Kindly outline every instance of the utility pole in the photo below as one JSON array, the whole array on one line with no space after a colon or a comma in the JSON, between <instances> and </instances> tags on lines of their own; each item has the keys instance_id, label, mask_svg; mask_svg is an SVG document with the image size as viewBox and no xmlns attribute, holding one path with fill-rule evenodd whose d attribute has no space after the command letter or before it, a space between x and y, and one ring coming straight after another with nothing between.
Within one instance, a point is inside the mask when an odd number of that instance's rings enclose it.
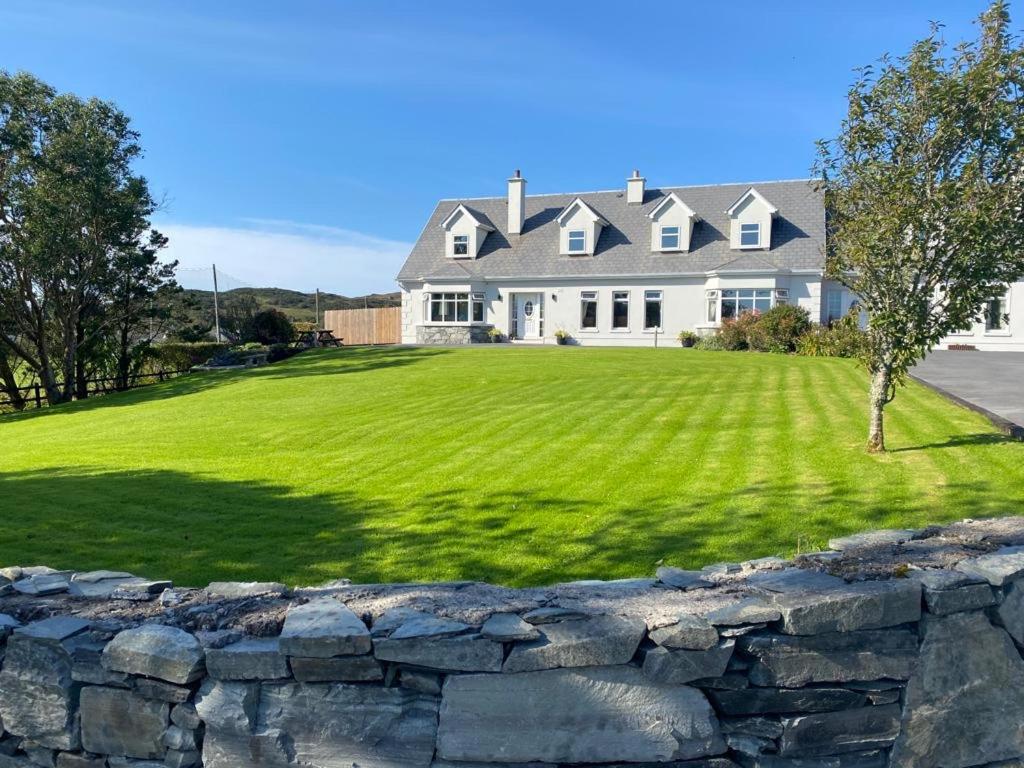
<instances>
[{"instance_id":1,"label":"utility pole","mask_svg":"<svg viewBox=\"0 0 1024 768\"><path fill-rule=\"evenodd\" d=\"M215 264L213 263L212 268L214 291L214 308L215 318L216 340L219 344L221 341L221 334L219 318L218 286L217 279L217 273Z\"/></svg>"},{"instance_id":2,"label":"utility pole","mask_svg":"<svg viewBox=\"0 0 1024 768\"><path fill-rule=\"evenodd\" d=\"M315 322L316 328L318 331L321 327L320 321L319 298L319 290L318 287L315 291Z\"/></svg>"}]
</instances>

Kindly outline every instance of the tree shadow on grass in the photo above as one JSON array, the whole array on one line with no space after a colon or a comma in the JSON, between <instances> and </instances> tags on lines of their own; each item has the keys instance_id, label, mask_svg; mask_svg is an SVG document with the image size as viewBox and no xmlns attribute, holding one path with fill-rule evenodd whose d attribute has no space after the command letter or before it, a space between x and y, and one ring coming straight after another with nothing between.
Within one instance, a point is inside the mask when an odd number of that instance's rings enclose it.
<instances>
[{"instance_id":1,"label":"tree shadow on grass","mask_svg":"<svg viewBox=\"0 0 1024 768\"><path fill-rule=\"evenodd\" d=\"M998 497L985 482L953 486L950 509L934 509L927 498L909 503L898 518L887 503L865 503L857 492L832 484L753 485L734 492L705 494L696 499L643 498L633 504L611 508L586 500L518 488L484 496L462 487L427 495L404 504L347 492L299 496L291 488L266 484L229 482L171 471L80 473L69 468L0 474L4 524L0 530L0 564L39 564L82 570L108 568L173 579L180 584L203 585L212 580L279 580L294 584L313 584L341 576L364 582L466 579L516 585L539 585L568 580L651 575L659 561L690 568L718 560L734 560L822 547L828 538L870 528L931 523L1019 511L1024 498Z\"/></svg>"},{"instance_id":2,"label":"tree shadow on grass","mask_svg":"<svg viewBox=\"0 0 1024 768\"><path fill-rule=\"evenodd\" d=\"M339 376L411 365L447 353L445 348L387 347L343 347L339 349L310 350L288 360L257 368L233 370L197 372L125 392L108 394L58 406L0 415L0 424L30 419L116 407L128 407L151 402L201 393L209 390L255 379L288 379L313 376Z\"/></svg>"},{"instance_id":3,"label":"tree shadow on grass","mask_svg":"<svg viewBox=\"0 0 1024 768\"><path fill-rule=\"evenodd\" d=\"M985 432L955 436L943 441L887 449L891 453L901 453L940 448L951 448L967 446L980 446L997 445L1009 443L1020 444L1021 440L1011 435L1003 433L991 433Z\"/></svg>"}]
</instances>

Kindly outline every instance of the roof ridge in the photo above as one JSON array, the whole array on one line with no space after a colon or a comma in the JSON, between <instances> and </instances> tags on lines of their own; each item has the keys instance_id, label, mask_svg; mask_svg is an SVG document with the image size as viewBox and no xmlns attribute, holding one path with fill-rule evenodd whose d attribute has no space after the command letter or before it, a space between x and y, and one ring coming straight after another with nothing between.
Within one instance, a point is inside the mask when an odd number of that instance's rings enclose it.
<instances>
[{"instance_id":1,"label":"roof ridge","mask_svg":"<svg viewBox=\"0 0 1024 768\"><path fill-rule=\"evenodd\" d=\"M651 187L647 191L656 190L704 189L716 187L739 186L753 186L761 184L772 184L817 181L818 179L811 177L806 178L772 179L753 181L725 182L702 184L680 185L667 185ZM547 193L527 194L526 198L532 198L558 196L578 196L594 194L617 193L625 195L625 187L620 188L585 191L551 192ZM491 195L493 196L441 198L438 202L464 202L490 200L506 199L507 195Z\"/></svg>"}]
</instances>

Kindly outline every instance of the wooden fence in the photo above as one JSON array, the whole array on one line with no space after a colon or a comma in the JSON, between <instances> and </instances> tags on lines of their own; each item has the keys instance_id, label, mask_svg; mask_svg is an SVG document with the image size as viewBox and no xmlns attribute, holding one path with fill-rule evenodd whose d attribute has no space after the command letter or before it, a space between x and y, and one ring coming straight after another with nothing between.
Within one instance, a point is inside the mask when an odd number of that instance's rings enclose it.
<instances>
[{"instance_id":1,"label":"wooden fence","mask_svg":"<svg viewBox=\"0 0 1024 768\"><path fill-rule=\"evenodd\" d=\"M191 371L186 370L160 371L154 373L136 374L129 377L127 389L134 389L186 374ZM111 377L87 379L87 387L88 397L112 393L126 390L117 388L117 380ZM35 383L29 386L19 388L19 392L22 396L26 407L41 408L47 404L45 392L39 383ZM13 405L13 401L4 393L0 393L0 414Z\"/></svg>"},{"instance_id":2,"label":"wooden fence","mask_svg":"<svg viewBox=\"0 0 1024 768\"><path fill-rule=\"evenodd\" d=\"M398 344L401 339L401 307L396 307L337 310L327 310L324 314L324 327L332 331L335 337L342 339L345 345L362 344Z\"/></svg>"}]
</instances>

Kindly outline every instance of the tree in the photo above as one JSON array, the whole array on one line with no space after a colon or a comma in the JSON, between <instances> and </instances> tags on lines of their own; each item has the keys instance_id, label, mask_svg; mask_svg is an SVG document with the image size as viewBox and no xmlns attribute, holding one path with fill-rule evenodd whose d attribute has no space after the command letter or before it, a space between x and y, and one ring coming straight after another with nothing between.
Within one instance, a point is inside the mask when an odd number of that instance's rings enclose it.
<instances>
[{"instance_id":1,"label":"tree","mask_svg":"<svg viewBox=\"0 0 1024 768\"><path fill-rule=\"evenodd\" d=\"M254 341L263 344L283 344L291 342L295 336L295 328L289 318L281 311L272 307L263 308L253 317L250 330L252 338L244 338L243 341Z\"/></svg>"},{"instance_id":2,"label":"tree","mask_svg":"<svg viewBox=\"0 0 1024 768\"><path fill-rule=\"evenodd\" d=\"M939 25L900 59L881 58L878 69L863 68L848 94L848 110L837 139L819 142L818 170L821 174L828 214L827 274L855 292L869 316L867 366L871 377L868 450L884 451L883 412L911 367L945 336L974 322L985 303L1024 275L1024 104L1020 101L1024 75L1024 56L1018 40L1010 35L1007 5L999 0L979 17L980 35L976 41L962 43L950 50L942 39Z\"/></svg>"},{"instance_id":3,"label":"tree","mask_svg":"<svg viewBox=\"0 0 1024 768\"><path fill-rule=\"evenodd\" d=\"M0 70L0 313L10 320L0 328L0 345L24 361L41 381L50 404L86 396L88 373L104 366L111 336L128 326L136 326L161 286L171 284L169 269L157 266L156 252L167 240L150 229L149 217L156 208L144 178L134 173L131 167L142 151L128 117L110 103L60 93L28 74L9 75Z\"/></svg>"}]
</instances>

